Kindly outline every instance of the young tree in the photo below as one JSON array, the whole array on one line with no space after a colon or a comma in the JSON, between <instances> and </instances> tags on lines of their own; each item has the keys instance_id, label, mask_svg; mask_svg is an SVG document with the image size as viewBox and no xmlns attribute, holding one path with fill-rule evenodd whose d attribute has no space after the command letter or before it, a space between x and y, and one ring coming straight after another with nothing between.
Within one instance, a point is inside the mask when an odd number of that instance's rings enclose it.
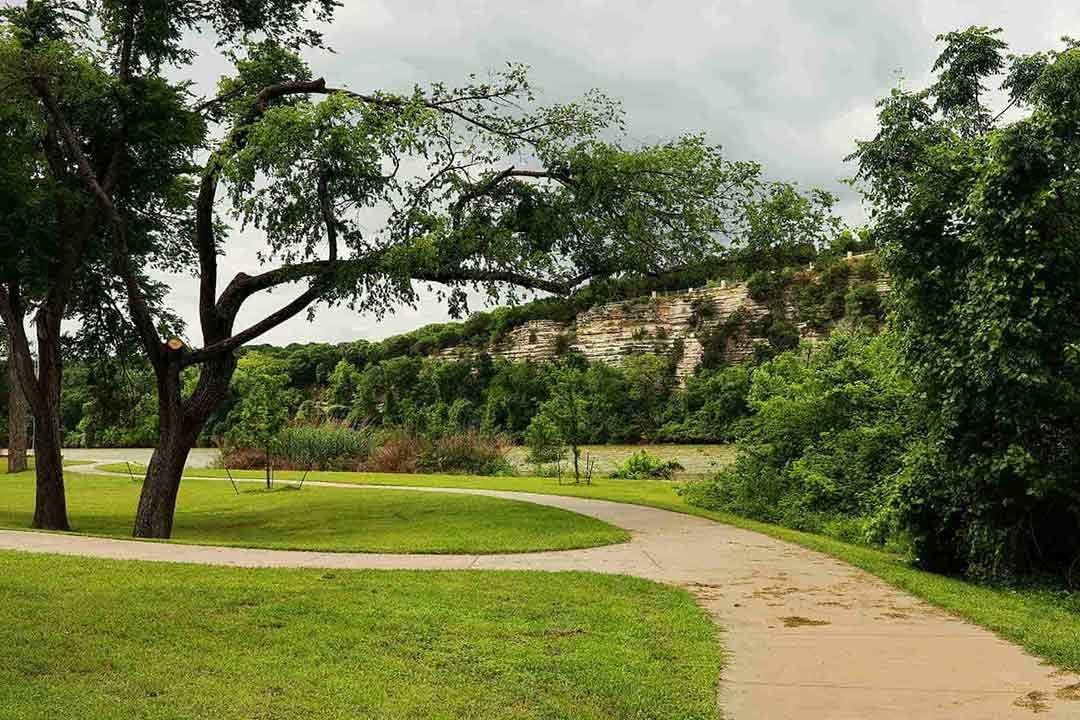
<instances>
[{"instance_id":1,"label":"young tree","mask_svg":"<svg viewBox=\"0 0 1080 720\"><path fill-rule=\"evenodd\" d=\"M1066 38L1064 49L1009 57L996 29L973 27L941 36L945 48L935 64L936 82L920 92L897 90L879 103L879 131L872 140L860 143L855 156L892 286L893 324L909 368L925 396L930 432L909 458L904 502L905 517L917 540L920 560L933 568L991 574L1034 569L1064 570L1080 560L1080 301L1080 77L1080 44ZM1008 106L995 111L987 105L989 80L1001 72Z\"/></svg>"},{"instance_id":2,"label":"young tree","mask_svg":"<svg viewBox=\"0 0 1080 720\"><path fill-rule=\"evenodd\" d=\"M568 447L572 458L575 482L581 482L581 445L587 443L592 436L589 421L592 409L585 391L585 371L568 362L553 370L554 382L549 399L542 404L539 412L530 424L526 434L537 448L543 447L560 446L559 457L566 452L562 448Z\"/></svg>"},{"instance_id":3,"label":"young tree","mask_svg":"<svg viewBox=\"0 0 1080 720\"><path fill-rule=\"evenodd\" d=\"M474 79L455 89L439 84L405 93L356 93L315 78L293 50L320 40L302 19L310 13L326 20L336 4L329 0L197 0L180 4L103 0L90 4L100 15L93 25L64 12L45 18L49 41L22 43L26 82L46 118L46 132L56 135L110 233L113 267L123 282L129 313L156 374L161 436L147 472L134 528L136 536L168 537L185 458L207 419L226 397L240 347L321 301L378 313L418 299L417 283L439 284L452 311L464 311L467 287L483 287L491 297L515 298L514 288L565 294L593 277L624 273L656 273L717 251L734 228L759 170L753 164L732 164L697 135L635 150L600 139L622 123L617 105L597 92L577 102L537 108L524 68L514 65L484 81ZM150 247L158 258L180 238L199 278L201 348L162 333L150 302L136 247ZM71 61L107 71L113 128L101 139L84 135L65 109L66 84L34 69L39 58L60 48ZM235 74L222 80L217 98L193 101L186 85L168 81L165 70L191 60L190 31L210 27L224 48L241 46L253 33L267 38L237 56ZM217 261L228 240L214 213L223 187L239 220L265 231L268 258L280 264L255 274L240 273L220 290ZM191 234L147 233L124 195L138 169L151 179L138 187L161 201L185 201L191 188ZM258 293L299 282L303 289L294 298L242 330L234 327L243 303ZM134 152L150 127L173 139L163 159ZM387 218L379 233L361 233L361 215L373 207ZM182 371L197 366L200 379L190 395L183 393ZM196 162L196 148L210 146L204 162ZM51 3L28 2L27 14ZM182 129L199 135L196 143Z\"/></svg>"},{"instance_id":4,"label":"young tree","mask_svg":"<svg viewBox=\"0 0 1080 720\"><path fill-rule=\"evenodd\" d=\"M235 447L261 448L264 452L265 460L266 483L268 490L272 485L272 449L276 438L288 422L290 405L289 379L278 361L250 352L238 362L234 383L234 391L241 397L241 401L230 413L226 423L230 427L227 433L229 444Z\"/></svg>"}]
</instances>

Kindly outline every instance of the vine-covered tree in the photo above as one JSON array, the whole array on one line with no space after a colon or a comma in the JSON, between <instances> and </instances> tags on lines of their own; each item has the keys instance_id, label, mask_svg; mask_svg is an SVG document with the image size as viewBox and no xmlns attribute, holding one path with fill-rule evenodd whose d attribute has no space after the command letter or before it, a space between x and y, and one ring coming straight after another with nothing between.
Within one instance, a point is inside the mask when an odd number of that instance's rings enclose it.
<instances>
[{"instance_id":1,"label":"vine-covered tree","mask_svg":"<svg viewBox=\"0 0 1080 720\"><path fill-rule=\"evenodd\" d=\"M469 287L483 288L490 298L515 298L515 288L563 294L596 277L660 272L714 253L741 225L741 209L757 178L757 166L730 162L697 135L649 147L627 148L615 142L622 120L617 104L596 92L577 102L538 106L524 68L513 64L485 79L472 78L457 88L437 84L403 93L350 91L314 77L295 50L321 42L304 18L328 19L335 4L330 0L199 0L180 4L106 0L81 4L98 14L93 23L72 10L73 3L37 1L10 15L19 40L21 80L40 106L46 137L55 137L110 232L112 269L122 281L130 316L156 374L161 436L146 475L134 529L136 536L169 537L182 468L199 432L226 396L236 364L235 350L319 302L346 303L360 311L382 313L420 298L418 284L438 284L452 311L464 312ZM147 262L189 260L198 279L201 346L193 347L163 330L144 277ZM191 61L190 32L209 28L235 59L235 73L222 79L216 98L193 99L188 85L169 80L168 70ZM220 288L217 257L230 243L217 211L222 189L237 220L265 232L267 268L237 275ZM47 70L52 62L93 69L102 77L105 134L86 134L70 116L65 97L79 90ZM246 301L257 294L296 283L302 290L276 310L241 329L235 323ZM148 208L166 208L185 222L173 234L146 230ZM191 393L184 393L183 371L196 366L200 378Z\"/></svg>"},{"instance_id":2,"label":"vine-covered tree","mask_svg":"<svg viewBox=\"0 0 1080 720\"><path fill-rule=\"evenodd\" d=\"M1080 43L1065 38L1064 49L1009 56L997 30L973 27L941 36L945 48L935 65L936 81L924 91L897 90L879 103L879 131L873 140L861 143L855 156L873 214L873 228L892 279L893 325L900 336L902 353L925 398L930 432L912 454L901 492L903 515L916 540L921 561L931 567L985 574L1037 569L1059 572L1080 563L1080 297ZM992 109L989 82L1001 75L1002 107Z\"/></svg>"}]
</instances>

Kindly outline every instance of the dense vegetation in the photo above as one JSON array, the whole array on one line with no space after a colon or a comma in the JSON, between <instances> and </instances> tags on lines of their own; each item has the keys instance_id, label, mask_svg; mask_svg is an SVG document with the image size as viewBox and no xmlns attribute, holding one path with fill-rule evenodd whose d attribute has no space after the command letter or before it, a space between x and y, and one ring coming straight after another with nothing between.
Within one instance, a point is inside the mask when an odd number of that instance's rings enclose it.
<instances>
[{"instance_id":1,"label":"dense vegetation","mask_svg":"<svg viewBox=\"0 0 1080 720\"><path fill-rule=\"evenodd\" d=\"M726 267L742 267L768 257L766 264L810 257L818 264L813 273L789 265L767 273L777 278L766 291L752 284L763 272L749 273L755 297L767 303L773 311L750 328L738 314L702 338L707 351L697 372L680 388L674 380L677 343L656 352L629 357L621 368L590 362L570 351L554 363L510 362L483 352L511 328L529 319L563 319L598 302L657 286L643 281L600 283L566 299L549 298L472 316L467 322L427 326L380 342L251 347L244 352L232 384L232 395L208 421L199 441L204 445L266 446L273 429L289 424L334 424L357 428L396 430L432 438L459 431L478 431L519 443L542 406L561 388L580 386L587 401L580 444L639 441L726 442L734 438L736 422L747 413L746 398L753 363L733 366L724 361L723 348L729 333L742 330L763 338L756 362L797 344L796 321L826 329L847 318L853 324L876 327L882 314L876 289L871 302L856 302L879 273L873 260L847 262L845 252L866 248L868 240L844 233L822 251L780 248L771 253L754 252L752 260L733 252ZM113 447L153 445L157 430L156 403L144 390L154 379L148 364L121 358L72 364L65 376L62 416L68 446ZM665 278L666 288L717 283L723 277L696 270ZM430 353L449 346L475 349L463 359L437 359ZM716 311L704 306L694 311L703 317Z\"/></svg>"},{"instance_id":2,"label":"dense vegetation","mask_svg":"<svg viewBox=\"0 0 1080 720\"><path fill-rule=\"evenodd\" d=\"M900 469L906 452L917 433L919 417L911 383L902 373L893 333L874 335L858 331L837 333L812 352L800 350L786 352L754 369L748 395L749 415L741 424L736 461L711 480L690 484L683 491L689 502L803 530L823 532L849 541L902 544L897 522Z\"/></svg>"},{"instance_id":3,"label":"dense vegetation","mask_svg":"<svg viewBox=\"0 0 1080 720\"><path fill-rule=\"evenodd\" d=\"M815 353L789 353L754 370L748 399L753 415L741 425L739 460L712 480L686 490L694 502L796 527L906 547L925 568L996 578L1051 574L1075 586L1080 580L1080 257L1080 43L1066 39L1064 50L1008 57L995 29L974 28L946 35L934 85L922 92L897 91L880 103L879 135L858 147L859 176L874 211L874 230L892 283L890 332L880 337L836 336ZM981 102L988 77L1002 72L1010 104L1024 109L1020 119L1006 123Z\"/></svg>"}]
</instances>

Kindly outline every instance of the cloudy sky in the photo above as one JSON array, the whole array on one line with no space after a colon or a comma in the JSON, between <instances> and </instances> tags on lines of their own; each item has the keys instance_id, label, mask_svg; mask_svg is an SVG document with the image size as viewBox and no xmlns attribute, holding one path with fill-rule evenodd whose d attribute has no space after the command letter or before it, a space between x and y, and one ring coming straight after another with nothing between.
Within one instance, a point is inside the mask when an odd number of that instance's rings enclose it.
<instances>
[{"instance_id":1,"label":"cloudy sky","mask_svg":"<svg viewBox=\"0 0 1080 720\"><path fill-rule=\"evenodd\" d=\"M1003 27L1012 50L1023 53L1055 46L1060 35L1080 35L1080 4L1073 0L725 0L459 0L347 0L325 35L335 54L313 53L309 57L314 73L355 90L403 90L435 80L458 83L470 72L483 72L509 61L529 63L534 81L550 100L573 99L594 86L621 100L626 111L629 143L660 141L687 132L703 132L732 158L760 161L771 177L829 189L841 196L841 212L854 221L860 218L859 200L839 182L854 170L842 160L853 148L853 139L873 135L875 101L901 80L921 88L937 52L935 35L973 24ZM341 308L320 310L313 323L300 316L264 337L274 343L376 339L447 318L444 309L433 299L380 320ZM258 233L246 233L235 238L222 265L222 274L257 270ZM171 277L173 305L197 328L192 277ZM225 65L208 51L190 71L199 84L212 83ZM250 300L239 325L275 308L288 297L286 293Z\"/></svg>"}]
</instances>

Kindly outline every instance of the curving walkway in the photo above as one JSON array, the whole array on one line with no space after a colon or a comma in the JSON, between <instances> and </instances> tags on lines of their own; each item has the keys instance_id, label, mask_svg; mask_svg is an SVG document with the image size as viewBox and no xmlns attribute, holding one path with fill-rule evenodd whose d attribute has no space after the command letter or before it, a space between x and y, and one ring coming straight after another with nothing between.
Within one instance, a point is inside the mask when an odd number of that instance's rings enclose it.
<instances>
[{"instance_id":1,"label":"curving walkway","mask_svg":"<svg viewBox=\"0 0 1080 720\"><path fill-rule=\"evenodd\" d=\"M670 511L599 500L507 491L407 487L410 491L478 494L553 506L595 517L631 531L632 541L618 545L578 550L506 555L418 555L326 553L211 547L0 530L0 548L105 558L259 567L574 570L628 574L685 586L695 594L721 628L726 662L719 695L726 719L836 719L949 718L983 720L1037 716L1049 719L1080 718L1080 675L1057 671L989 632L932 607L866 573L827 556L753 532ZM374 486L310 481L306 485L361 489Z\"/></svg>"}]
</instances>

